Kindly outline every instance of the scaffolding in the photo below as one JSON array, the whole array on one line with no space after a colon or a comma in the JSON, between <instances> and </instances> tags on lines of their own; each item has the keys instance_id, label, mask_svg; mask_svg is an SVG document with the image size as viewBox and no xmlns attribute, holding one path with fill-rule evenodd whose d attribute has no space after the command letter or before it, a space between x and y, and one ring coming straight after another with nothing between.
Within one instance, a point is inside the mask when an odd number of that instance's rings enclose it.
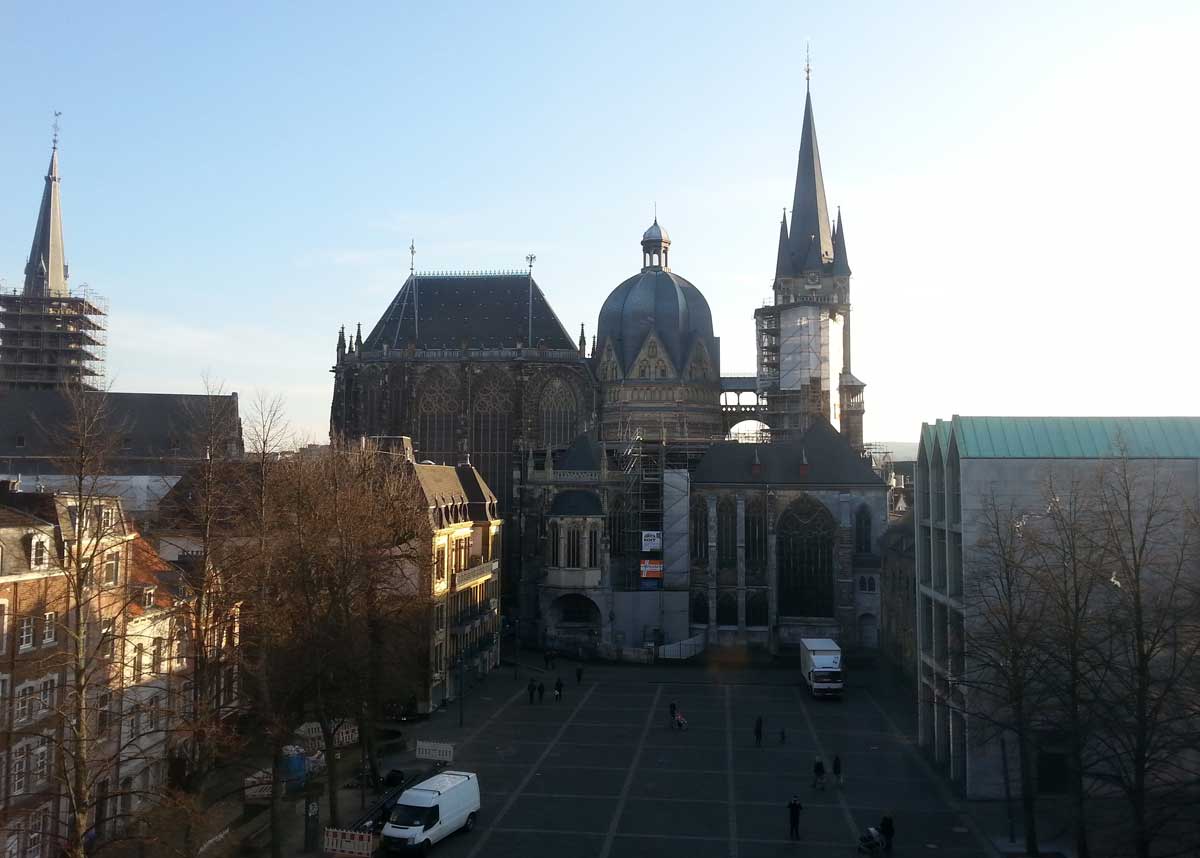
<instances>
[{"instance_id":1,"label":"scaffolding","mask_svg":"<svg viewBox=\"0 0 1200 858\"><path fill-rule=\"evenodd\" d=\"M0 292L0 389L46 389L74 385L93 390L104 387L106 332L101 320L108 312L107 301L83 283L73 294L64 296L31 296L18 291Z\"/></svg>"}]
</instances>

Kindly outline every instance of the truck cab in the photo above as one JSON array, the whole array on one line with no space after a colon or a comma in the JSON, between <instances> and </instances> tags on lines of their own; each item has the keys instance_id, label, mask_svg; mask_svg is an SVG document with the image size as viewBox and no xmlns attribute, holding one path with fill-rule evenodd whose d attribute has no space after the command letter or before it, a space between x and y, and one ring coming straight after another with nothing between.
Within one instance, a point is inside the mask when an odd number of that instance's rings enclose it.
<instances>
[{"instance_id":1,"label":"truck cab","mask_svg":"<svg viewBox=\"0 0 1200 858\"><path fill-rule=\"evenodd\" d=\"M801 640L803 677L813 697L828 696L841 697L844 688L840 646L831 639L806 638Z\"/></svg>"}]
</instances>

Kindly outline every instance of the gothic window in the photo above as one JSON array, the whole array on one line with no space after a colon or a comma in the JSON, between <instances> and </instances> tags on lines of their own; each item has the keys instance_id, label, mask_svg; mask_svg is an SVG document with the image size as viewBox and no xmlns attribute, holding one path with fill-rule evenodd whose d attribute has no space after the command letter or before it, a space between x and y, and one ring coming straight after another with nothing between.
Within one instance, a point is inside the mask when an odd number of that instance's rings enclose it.
<instances>
[{"instance_id":1,"label":"gothic window","mask_svg":"<svg viewBox=\"0 0 1200 858\"><path fill-rule=\"evenodd\" d=\"M567 533L567 556L565 565L569 568L580 568L581 564L581 549L582 533L580 528L576 526L570 528Z\"/></svg>"},{"instance_id":2,"label":"gothic window","mask_svg":"<svg viewBox=\"0 0 1200 858\"><path fill-rule=\"evenodd\" d=\"M690 603L691 605L690 617L691 623L699 625L707 625L709 622L709 605L707 593L701 590L697 590L692 592Z\"/></svg>"},{"instance_id":3,"label":"gothic window","mask_svg":"<svg viewBox=\"0 0 1200 858\"><path fill-rule=\"evenodd\" d=\"M551 448L560 448L568 446L577 434L577 408L575 395L564 381L556 378L551 380L545 387L541 397L540 416L543 446Z\"/></svg>"},{"instance_id":4,"label":"gothic window","mask_svg":"<svg viewBox=\"0 0 1200 858\"><path fill-rule=\"evenodd\" d=\"M748 592L746 600L746 625L751 627L758 626L768 626L769 616L767 591L757 590Z\"/></svg>"},{"instance_id":5,"label":"gothic window","mask_svg":"<svg viewBox=\"0 0 1200 858\"><path fill-rule=\"evenodd\" d=\"M657 343L651 342L648 346L647 352L650 357L657 357L658 352Z\"/></svg>"},{"instance_id":6,"label":"gothic window","mask_svg":"<svg viewBox=\"0 0 1200 858\"><path fill-rule=\"evenodd\" d=\"M560 560L559 525L557 521L551 521L548 529L549 551L549 565L552 567L559 567Z\"/></svg>"},{"instance_id":7,"label":"gothic window","mask_svg":"<svg viewBox=\"0 0 1200 858\"><path fill-rule=\"evenodd\" d=\"M417 430L414 444L419 451L421 459L454 464L457 456L455 438L460 402L459 384L452 374L443 370L429 374L419 388L417 399Z\"/></svg>"},{"instance_id":8,"label":"gothic window","mask_svg":"<svg viewBox=\"0 0 1200 858\"><path fill-rule=\"evenodd\" d=\"M470 450L473 464L480 472L503 506L507 506L511 495L512 449L511 425L512 421L513 399L511 384L506 375L500 372L492 372L481 377L473 392Z\"/></svg>"},{"instance_id":9,"label":"gothic window","mask_svg":"<svg viewBox=\"0 0 1200 858\"><path fill-rule=\"evenodd\" d=\"M725 626L736 626L738 622L737 611L737 599L735 594L730 592L723 592L718 595L717 606L717 624Z\"/></svg>"},{"instance_id":10,"label":"gothic window","mask_svg":"<svg viewBox=\"0 0 1200 858\"><path fill-rule=\"evenodd\" d=\"M867 579L867 590L872 593L876 591L876 581L874 576L869 576Z\"/></svg>"},{"instance_id":11,"label":"gothic window","mask_svg":"<svg viewBox=\"0 0 1200 858\"><path fill-rule=\"evenodd\" d=\"M594 527L589 531L588 550L588 560L587 564L588 568L595 568L599 566L598 558L599 550L600 533L598 529Z\"/></svg>"},{"instance_id":12,"label":"gothic window","mask_svg":"<svg viewBox=\"0 0 1200 858\"><path fill-rule=\"evenodd\" d=\"M608 528L610 544L610 555L614 558L623 558L632 551L629 545L629 535L626 529L626 519L628 515L628 506L624 497L618 496L613 503L608 516Z\"/></svg>"},{"instance_id":13,"label":"gothic window","mask_svg":"<svg viewBox=\"0 0 1200 858\"><path fill-rule=\"evenodd\" d=\"M786 616L834 617L834 540L836 525L829 511L817 501L806 496L795 501L788 507L780 518L777 534L779 566L779 614Z\"/></svg>"},{"instance_id":14,"label":"gothic window","mask_svg":"<svg viewBox=\"0 0 1200 858\"><path fill-rule=\"evenodd\" d=\"M707 567L708 561L708 523L707 504L702 496L694 496L691 501L690 512L690 550L691 562L693 566Z\"/></svg>"},{"instance_id":15,"label":"gothic window","mask_svg":"<svg viewBox=\"0 0 1200 858\"><path fill-rule=\"evenodd\" d=\"M717 517L718 534L717 538L718 566L723 569L737 568L737 513L735 500L728 496L721 499L718 504Z\"/></svg>"},{"instance_id":16,"label":"gothic window","mask_svg":"<svg viewBox=\"0 0 1200 858\"><path fill-rule=\"evenodd\" d=\"M761 497L753 496L747 502L745 512L745 543L746 565L748 573L764 573L766 569L767 541L767 522L764 502Z\"/></svg>"},{"instance_id":17,"label":"gothic window","mask_svg":"<svg viewBox=\"0 0 1200 858\"><path fill-rule=\"evenodd\" d=\"M649 373L649 366L648 362L644 361L639 364L638 372L639 378L647 378Z\"/></svg>"},{"instance_id":18,"label":"gothic window","mask_svg":"<svg viewBox=\"0 0 1200 858\"><path fill-rule=\"evenodd\" d=\"M869 508L864 504L858 508L855 517L855 551L862 553L872 553L872 518Z\"/></svg>"},{"instance_id":19,"label":"gothic window","mask_svg":"<svg viewBox=\"0 0 1200 858\"><path fill-rule=\"evenodd\" d=\"M665 362L659 360L656 365L656 374L658 378L666 378L668 374L667 369Z\"/></svg>"},{"instance_id":20,"label":"gothic window","mask_svg":"<svg viewBox=\"0 0 1200 858\"><path fill-rule=\"evenodd\" d=\"M859 588L860 592L867 592L867 578L864 576L860 576L859 583Z\"/></svg>"}]
</instances>

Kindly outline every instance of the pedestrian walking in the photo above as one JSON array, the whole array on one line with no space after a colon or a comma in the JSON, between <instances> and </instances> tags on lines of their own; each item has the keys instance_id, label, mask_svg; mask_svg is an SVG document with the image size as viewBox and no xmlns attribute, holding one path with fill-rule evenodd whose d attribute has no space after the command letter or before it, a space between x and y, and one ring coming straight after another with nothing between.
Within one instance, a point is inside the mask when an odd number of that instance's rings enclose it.
<instances>
[{"instance_id":1,"label":"pedestrian walking","mask_svg":"<svg viewBox=\"0 0 1200 858\"><path fill-rule=\"evenodd\" d=\"M884 851L891 853L894 834L894 822L890 814L885 814L881 819L879 825L879 830L884 840Z\"/></svg>"},{"instance_id":2,"label":"pedestrian walking","mask_svg":"<svg viewBox=\"0 0 1200 858\"><path fill-rule=\"evenodd\" d=\"M529 681L527 688L529 701L529 704L533 704L536 691L536 684L532 677Z\"/></svg>"},{"instance_id":3,"label":"pedestrian walking","mask_svg":"<svg viewBox=\"0 0 1200 858\"><path fill-rule=\"evenodd\" d=\"M803 808L798 796L795 793L787 805L789 820L789 838L795 840L800 840L799 827L800 813Z\"/></svg>"},{"instance_id":4,"label":"pedestrian walking","mask_svg":"<svg viewBox=\"0 0 1200 858\"><path fill-rule=\"evenodd\" d=\"M539 705L543 700L545 692L545 686L543 682L539 681L537 687L538 699Z\"/></svg>"},{"instance_id":5,"label":"pedestrian walking","mask_svg":"<svg viewBox=\"0 0 1200 858\"><path fill-rule=\"evenodd\" d=\"M561 701L564 685L562 679L558 677L554 686L554 696L555 702Z\"/></svg>"},{"instance_id":6,"label":"pedestrian walking","mask_svg":"<svg viewBox=\"0 0 1200 858\"><path fill-rule=\"evenodd\" d=\"M781 745L785 745L787 740L786 731L784 728L781 728L779 737Z\"/></svg>"},{"instance_id":7,"label":"pedestrian walking","mask_svg":"<svg viewBox=\"0 0 1200 858\"><path fill-rule=\"evenodd\" d=\"M824 791L825 768L821 756L816 756L813 766L813 788L819 788Z\"/></svg>"},{"instance_id":8,"label":"pedestrian walking","mask_svg":"<svg viewBox=\"0 0 1200 858\"><path fill-rule=\"evenodd\" d=\"M840 758L836 753L832 761L832 770L835 780L836 786L841 788L843 784L842 773L842 764Z\"/></svg>"},{"instance_id":9,"label":"pedestrian walking","mask_svg":"<svg viewBox=\"0 0 1200 858\"><path fill-rule=\"evenodd\" d=\"M575 673L577 681L577 685L581 684L582 680L583 672L583 666L580 665L576 667Z\"/></svg>"},{"instance_id":10,"label":"pedestrian walking","mask_svg":"<svg viewBox=\"0 0 1200 858\"><path fill-rule=\"evenodd\" d=\"M673 701L669 703L669 725L673 730L676 726L676 717L678 708L676 703Z\"/></svg>"},{"instance_id":11,"label":"pedestrian walking","mask_svg":"<svg viewBox=\"0 0 1200 858\"><path fill-rule=\"evenodd\" d=\"M754 728L755 743L757 747L761 747L762 743L763 727L763 720L761 715L756 717Z\"/></svg>"}]
</instances>

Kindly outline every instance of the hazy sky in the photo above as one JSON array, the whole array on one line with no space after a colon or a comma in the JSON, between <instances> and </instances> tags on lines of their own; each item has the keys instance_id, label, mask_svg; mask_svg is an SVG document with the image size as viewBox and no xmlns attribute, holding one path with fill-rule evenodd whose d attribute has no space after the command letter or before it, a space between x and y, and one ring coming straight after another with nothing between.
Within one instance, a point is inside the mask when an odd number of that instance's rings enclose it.
<instances>
[{"instance_id":1,"label":"hazy sky","mask_svg":"<svg viewBox=\"0 0 1200 858\"><path fill-rule=\"evenodd\" d=\"M1200 3L983 4L397 3L8 4L0 28L0 278L19 288L49 153L51 111L61 109L64 228L73 284L88 283L110 299L108 372L117 390L198 392L204 371L245 396L259 389L284 394L295 427L315 439L326 434L337 325L373 325L407 274L409 239L416 238L418 269L516 268L536 252L535 276L573 337L584 322L590 337L606 293L640 267L639 239L655 203L672 240L672 268L701 288L713 309L725 373L753 371L753 309L770 294L780 212L791 200L803 107L805 39L812 40L814 106L829 203L843 208L853 279L855 373L867 383L867 439L916 440L921 420L963 414L1200 414L1200 386L1193 381L1200 285L1194 260L1200 192L1195 46L1200 36Z\"/></svg>"}]
</instances>

